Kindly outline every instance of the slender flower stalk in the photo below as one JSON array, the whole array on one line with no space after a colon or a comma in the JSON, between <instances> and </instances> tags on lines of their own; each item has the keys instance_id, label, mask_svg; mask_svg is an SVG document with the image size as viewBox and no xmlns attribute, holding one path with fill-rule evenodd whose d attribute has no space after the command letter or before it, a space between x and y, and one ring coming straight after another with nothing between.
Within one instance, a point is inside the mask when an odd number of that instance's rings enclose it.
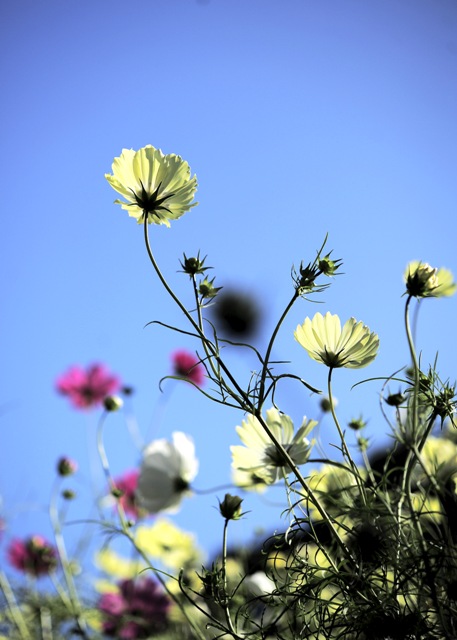
<instances>
[{"instance_id":1,"label":"slender flower stalk","mask_svg":"<svg viewBox=\"0 0 457 640\"><path fill-rule=\"evenodd\" d=\"M345 436L342 430L335 412L335 404L333 399L332 386L332 376L333 368L329 366L328 381L328 397L330 405L330 409L333 420L337 428L341 443L343 454L349 463L350 465L361 496L364 503L366 506L366 493L357 466L354 461L347 446Z\"/></svg>"},{"instance_id":2,"label":"slender flower stalk","mask_svg":"<svg viewBox=\"0 0 457 640\"><path fill-rule=\"evenodd\" d=\"M88 630L86 622L83 616L83 607L78 595L71 568L62 531L62 527L58 511L58 498L60 494L61 482L61 477L57 477L55 481L53 490L51 494L49 509L50 518L54 533L55 540L65 580L67 586L71 609L82 636L86 636Z\"/></svg>"},{"instance_id":3,"label":"slender flower stalk","mask_svg":"<svg viewBox=\"0 0 457 640\"><path fill-rule=\"evenodd\" d=\"M14 593L4 572L0 568L0 589L2 590L8 610L17 629L21 640L31 640L31 636L29 632L21 610L15 598Z\"/></svg>"}]
</instances>

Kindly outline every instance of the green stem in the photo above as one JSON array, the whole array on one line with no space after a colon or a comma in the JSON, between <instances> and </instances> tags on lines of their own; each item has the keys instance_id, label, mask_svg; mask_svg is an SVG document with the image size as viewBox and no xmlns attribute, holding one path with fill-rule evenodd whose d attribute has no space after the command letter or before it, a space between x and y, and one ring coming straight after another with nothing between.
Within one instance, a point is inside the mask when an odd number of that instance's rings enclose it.
<instances>
[{"instance_id":1,"label":"green stem","mask_svg":"<svg viewBox=\"0 0 457 640\"><path fill-rule=\"evenodd\" d=\"M353 460L346 443L344 434L342 430L336 415L332 391L332 377L333 367L329 367L328 382L328 395L330 406L331 414L335 424L341 441L342 451L344 456L350 465L358 487L361 496L364 504L366 507L366 494L357 466Z\"/></svg>"},{"instance_id":2,"label":"green stem","mask_svg":"<svg viewBox=\"0 0 457 640\"><path fill-rule=\"evenodd\" d=\"M72 610L72 614L75 618L80 632L83 637L87 637L87 626L82 614L83 609L79 599L66 549L65 541L62 533L62 529L57 506L59 491L61 483L58 477L51 495L49 510L50 518L54 533L55 540L60 559L63 572L68 591L69 599ZM63 594L60 595L64 599Z\"/></svg>"},{"instance_id":3,"label":"green stem","mask_svg":"<svg viewBox=\"0 0 457 640\"><path fill-rule=\"evenodd\" d=\"M230 631L234 638L239 638L233 625L230 613L229 604L229 599L227 593L227 576L226 572L227 552L227 539L228 527L229 519L225 519L223 531L222 552L222 570L223 592L223 601L222 605L224 610L225 615L227 624Z\"/></svg>"},{"instance_id":4,"label":"green stem","mask_svg":"<svg viewBox=\"0 0 457 640\"><path fill-rule=\"evenodd\" d=\"M268 365L272 349L278 333L281 326L293 305L299 296L298 290L295 290L293 295L280 318L273 332L268 345L263 362L262 372L260 378L260 383L258 401L258 406L260 411L266 398L264 396L266 379L268 370Z\"/></svg>"},{"instance_id":5,"label":"green stem","mask_svg":"<svg viewBox=\"0 0 457 640\"><path fill-rule=\"evenodd\" d=\"M7 606L13 622L16 626L20 636L21 640L31 640L31 636L29 632L25 621L19 606L18 605L6 575L0 568L0 587L4 595Z\"/></svg>"}]
</instances>

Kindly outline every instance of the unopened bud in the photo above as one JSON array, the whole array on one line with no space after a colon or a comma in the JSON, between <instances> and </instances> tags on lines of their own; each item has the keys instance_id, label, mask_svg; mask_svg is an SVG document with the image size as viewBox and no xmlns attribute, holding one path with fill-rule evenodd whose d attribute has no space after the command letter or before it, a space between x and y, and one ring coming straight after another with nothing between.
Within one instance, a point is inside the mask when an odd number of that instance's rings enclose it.
<instances>
[{"instance_id":1,"label":"unopened bud","mask_svg":"<svg viewBox=\"0 0 457 640\"><path fill-rule=\"evenodd\" d=\"M119 410L123 405L123 401L120 397L116 396L108 396L104 399L103 404L104 406L107 411L112 412Z\"/></svg>"},{"instance_id":2,"label":"unopened bud","mask_svg":"<svg viewBox=\"0 0 457 640\"><path fill-rule=\"evenodd\" d=\"M227 520L236 520L240 518L242 514L241 511L241 504L243 499L238 496L233 496L227 493L225 496L223 501L219 503L219 509L222 516Z\"/></svg>"}]
</instances>

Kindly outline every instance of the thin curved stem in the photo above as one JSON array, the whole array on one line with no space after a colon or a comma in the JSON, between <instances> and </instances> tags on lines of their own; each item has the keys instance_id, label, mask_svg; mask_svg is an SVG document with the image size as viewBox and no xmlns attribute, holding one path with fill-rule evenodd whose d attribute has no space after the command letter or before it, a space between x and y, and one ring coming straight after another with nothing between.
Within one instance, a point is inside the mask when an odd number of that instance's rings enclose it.
<instances>
[{"instance_id":1,"label":"thin curved stem","mask_svg":"<svg viewBox=\"0 0 457 640\"><path fill-rule=\"evenodd\" d=\"M268 345L263 362L262 371L260 377L260 383L258 399L258 407L261 409L266 398L264 397L266 378L268 369L268 365L272 349L278 333L282 324L296 300L298 299L299 295L297 290L295 290L293 295L280 318L273 332Z\"/></svg>"},{"instance_id":2,"label":"thin curved stem","mask_svg":"<svg viewBox=\"0 0 457 640\"><path fill-rule=\"evenodd\" d=\"M335 410L332 389L332 377L333 367L329 367L328 382L328 395L331 414L337 429L341 442L343 454L351 467L353 473L361 496L365 506L366 506L366 496L365 489L361 480L358 468L351 455L347 446L344 434L339 423Z\"/></svg>"}]
</instances>

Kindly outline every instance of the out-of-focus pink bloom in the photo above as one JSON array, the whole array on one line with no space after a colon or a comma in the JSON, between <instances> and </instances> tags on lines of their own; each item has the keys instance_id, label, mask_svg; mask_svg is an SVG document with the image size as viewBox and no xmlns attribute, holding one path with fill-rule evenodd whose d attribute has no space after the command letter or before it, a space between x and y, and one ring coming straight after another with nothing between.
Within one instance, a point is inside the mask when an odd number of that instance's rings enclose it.
<instances>
[{"instance_id":1,"label":"out-of-focus pink bloom","mask_svg":"<svg viewBox=\"0 0 457 640\"><path fill-rule=\"evenodd\" d=\"M162 631L166 628L169 608L171 604L170 600L161 590L158 584L150 578L145 578L137 581L125 580L119 584L119 592L103 594L98 603L98 608L103 615L102 629L106 635L124 640L135 640L144 639Z\"/></svg>"},{"instance_id":2,"label":"out-of-focus pink bloom","mask_svg":"<svg viewBox=\"0 0 457 640\"><path fill-rule=\"evenodd\" d=\"M32 575L36 577L46 575L56 568L57 564L57 552L54 546L48 542L45 538L39 535L36 535L24 540L17 539L13 539L7 550L7 555L9 563L18 570Z\"/></svg>"},{"instance_id":3,"label":"out-of-focus pink bloom","mask_svg":"<svg viewBox=\"0 0 457 640\"><path fill-rule=\"evenodd\" d=\"M173 371L174 375L180 376L187 379L197 385L202 386L204 382L204 368L198 359L191 353L185 350L177 350L172 355Z\"/></svg>"},{"instance_id":4,"label":"out-of-focus pink bloom","mask_svg":"<svg viewBox=\"0 0 457 640\"><path fill-rule=\"evenodd\" d=\"M64 374L59 377L56 382L56 388L62 394L68 397L71 402L76 408L85 409L94 407L99 405L104 401L105 397L118 391L121 385L119 378L108 371L103 365L97 364L93 364L85 370L79 366L73 366Z\"/></svg>"},{"instance_id":5,"label":"out-of-focus pink bloom","mask_svg":"<svg viewBox=\"0 0 457 640\"><path fill-rule=\"evenodd\" d=\"M136 500L136 492L139 474L139 469L128 471L118 478L114 480L114 484L119 491L122 492L122 496L119 498L119 502L127 515L129 515L138 518L140 515Z\"/></svg>"}]
</instances>

